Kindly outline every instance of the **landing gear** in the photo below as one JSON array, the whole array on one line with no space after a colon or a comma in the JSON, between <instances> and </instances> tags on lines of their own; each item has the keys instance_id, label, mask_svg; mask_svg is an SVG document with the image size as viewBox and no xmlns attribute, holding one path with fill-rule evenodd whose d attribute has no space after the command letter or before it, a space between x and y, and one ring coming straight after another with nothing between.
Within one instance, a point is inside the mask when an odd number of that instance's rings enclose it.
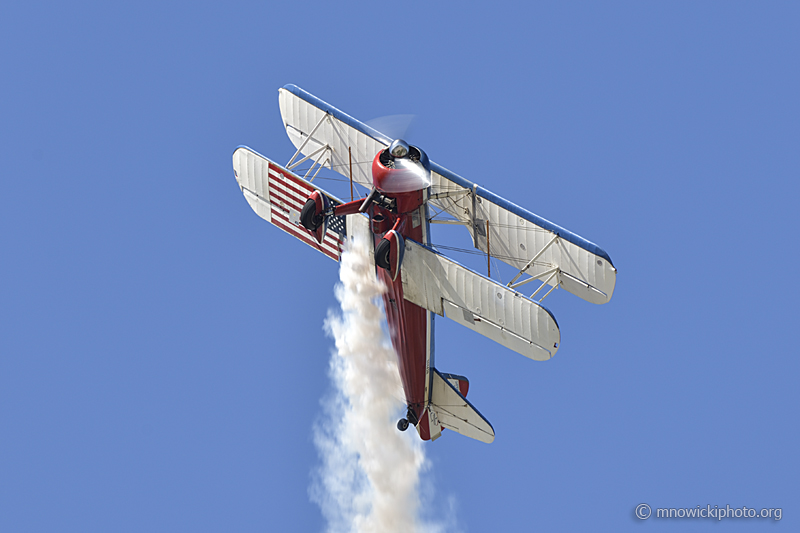
<instances>
[{"instance_id":1,"label":"landing gear","mask_svg":"<svg viewBox=\"0 0 800 533\"><path fill-rule=\"evenodd\" d=\"M385 238L380 240L375 250L375 259L376 265L388 271L391 271L390 254L391 243Z\"/></svg>"},{"instance_id":2,"label":"landing gear","mask_svg":"<svg viewBox=\"0 0 800 533\"><path fill-rule=\"evenodd\" d=\"M406 418L401 418L397 423L397 427L399 431L406 431L410 424L416 426L419 422L419 420L414 409L410 405L407 410Z\"/></svg>"},{"instance_id":3,"label":"landing gear","mask_svg":"<svg viewBox=\"0 0 800 533\"><path fill-rule=\"evenodd\" d=\"M400 232L405 222L405 219L399 218L395 223L395 227L387 232L380 240L375 248L375 264L389 273L392 281L395 281L400 272L405 248L404 239Z\"/></svg>"},{"instance_id":4,"label":"landing gear","mask_svg":"<svg viewBox=\"0 0 800 533\"><path fill-rule=\"evenodd\" d=\"M322 224L324 220L324 213L317 213L317 205L314 199L309 198L303 207L300 216L300 221L303 227L313 232L317 230Z\"/></svg>"}]
</instances>

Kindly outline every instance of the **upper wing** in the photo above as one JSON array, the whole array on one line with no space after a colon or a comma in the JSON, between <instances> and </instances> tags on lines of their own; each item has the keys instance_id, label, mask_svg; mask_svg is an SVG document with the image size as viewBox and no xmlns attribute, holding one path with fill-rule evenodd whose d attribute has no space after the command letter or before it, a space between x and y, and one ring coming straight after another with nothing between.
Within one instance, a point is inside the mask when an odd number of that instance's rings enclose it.
<instances>
[{"instance_id":1,"label":"upper wing","mask_svg":"<svg viewBox=\"0 0 800 533\"><path fill-rule=\"evenodd\" d=\"M512 203L432 162L432 181L430 204L446 212L467 226L476 248L484 251L531 276L516 284L508 284L513 288L534 279L542 279L551 285L558 285L586 300L598 304L608 302L612 296L616 279L616 270L608 254L595 244ZM388 137L294 85L287 85L279 91L280 109L288 135L300 153L346 176L352 171L353 180L370 189L372 185L370 170L373 157L392 142Z\"/></svg>"},{"instance_id":2,"label":"upper wing","mask_svg":"<svg viewBox=\"0 0 800 533\"><path fill-rule=\"evenodd\" d=\"M607 303L612 296L616 279L616 270L608 254L595 244L476 185L433 162L432 187L435 196L429 202L463 223L470 231L475 247L532 276L517 284L508 284L513 288L532 280L544 278L551 285L558 285L586 300L598 304Z\"/></svg>"},{"instance_id":3,"label":"upper wing","mask_svg":"<svg viewBox=\"0 0 800 533\"><path fill-rule=\"evenodd\" d=\"M402 270L403 292L405 299L430 311L449 318L533 360L547 360L556 354L560 340L560 333L557 322L550 312L541 305L510 289L476 273L416 242L406 238Z\"/></svg>"},{"instance_id":4,"label":"upper wing","mask_svg":"<svg viewBox=\"0 0 800 533\"><path fill-rule=\"evenodd\" d=\"M390 145L391 139L294 85L287 85L279 90L279 103L281 114L288 136L302 155L309 156L315 161L348 177L352 168L353 181L369 189L372 187L371 164L376 154Z\"/></svg>"},{"instance_id":5,"label":"upper wing","mask_svg":"<svg viewBox=\"0 0 800 533\"><path fill-rule=\"evenodd\" d=\"M341 253L341 248L346 236L347 228L345 217L331 217L322 245L318 244L312 234L300 224L299 219L301 210L309 195L316 189L327 195L334 204L341 204L339 200L259 154L246 147L238 147L233 154L234 173L242 191L249 204L258 215L284 231L292 235L331 258L338 261Z\"/></svg>"}]
</instances>

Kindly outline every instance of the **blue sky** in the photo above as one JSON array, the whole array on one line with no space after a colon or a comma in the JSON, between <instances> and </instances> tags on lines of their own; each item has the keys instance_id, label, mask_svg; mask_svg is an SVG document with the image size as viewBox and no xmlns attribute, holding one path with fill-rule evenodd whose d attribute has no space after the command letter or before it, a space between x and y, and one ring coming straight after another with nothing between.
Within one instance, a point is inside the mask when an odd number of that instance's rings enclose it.
<instances>
[{"instance_id":1,"label":"blue sky","mask_svg":"<svg viewBox=\"0 0 800 533\"><path fill-rule=\"evenodd\" d=\"M333 341L322 331L324 318L333 307L338 267L258 218L243 200L232 173L231 153L241 143L284 163L294 152L280 121L276 89L292 82L361 120L402 112L418 116L409 138L443 166L595 242L608 251L620 273L612 302L596 307L559 290L546 300L561 325L562 345L553 361L535 363L445 321L437 320L437 367L471 378L470 399L493 424L498 438L489 446L450 433L425 448L432 465L423 482L434 490L423 506L432 517L453 509L459 531L609 530L707 530L707 521L637 521L632 510L642 501L655 507L736 506L783 508L783 530L798 521L798 394L796 236L800 167L800 8L791 2L521 3L500 1L473 8L461 3L407 4L257 2L232 4L145 2L134 4L28 2L5 6L0 21L0 423L0 530L13 531L321 531L325 521L307 495L312 472L319 464L311 433L330 385L326 373ZM727 521L719 527L734 530L763 528L764 521Z\"/></svg>"}]
</instances>

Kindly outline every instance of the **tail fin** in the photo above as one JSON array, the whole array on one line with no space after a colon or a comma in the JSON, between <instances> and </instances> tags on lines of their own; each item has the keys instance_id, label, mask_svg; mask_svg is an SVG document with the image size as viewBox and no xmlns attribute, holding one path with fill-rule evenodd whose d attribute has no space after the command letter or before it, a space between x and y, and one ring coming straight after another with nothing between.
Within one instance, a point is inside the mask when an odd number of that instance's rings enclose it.
<instances>
[{"instance_id":1,"label":"tail fin","mask_svg":"<svg viewBox=\"0 0 800 533\"><path fill-rule=\"evenodd\" d=\"M431 401L418 426L421 436L426 432L433 441L440 435L442 429L446 428L466 436L483 442L490 443L494 440L494 431L491 425L465 397L468 391L469 383L465 377L451 374L442 374L434 368L434 372L431 393Z\"/></svg>"},{"instance_id":2,"label":"tail fin","mask_svg":"<svg viewBox=\"0 0 800 533\"><path fill-rule=\"evenodd\" d=\"M468 393L469 387L469 382L467 378L463 376L454 374L450 374L438 373L442 378L446 380L466 399Z\"/></svg>"}]
</instances>

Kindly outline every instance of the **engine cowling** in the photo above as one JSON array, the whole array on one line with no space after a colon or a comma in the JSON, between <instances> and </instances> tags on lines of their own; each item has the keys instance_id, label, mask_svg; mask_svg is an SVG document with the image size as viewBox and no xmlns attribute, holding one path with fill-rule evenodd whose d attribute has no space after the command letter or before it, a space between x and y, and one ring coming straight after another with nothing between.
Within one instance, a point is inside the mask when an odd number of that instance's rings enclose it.
<instances>
[{"instance_id":1,"label":"engine cowling","mask_svg":"<svg viewBox=\"0 0 800 533\"><path fill-rule=\"evenodd\" d=\"M403 193L425 189L431 185L430 168L430 162L425 152L414 146L409 146L401 140L396 140L390 147L378 153L374 158L372 168L373 184L381 193Z\"/></svg>"}]
</instances>

